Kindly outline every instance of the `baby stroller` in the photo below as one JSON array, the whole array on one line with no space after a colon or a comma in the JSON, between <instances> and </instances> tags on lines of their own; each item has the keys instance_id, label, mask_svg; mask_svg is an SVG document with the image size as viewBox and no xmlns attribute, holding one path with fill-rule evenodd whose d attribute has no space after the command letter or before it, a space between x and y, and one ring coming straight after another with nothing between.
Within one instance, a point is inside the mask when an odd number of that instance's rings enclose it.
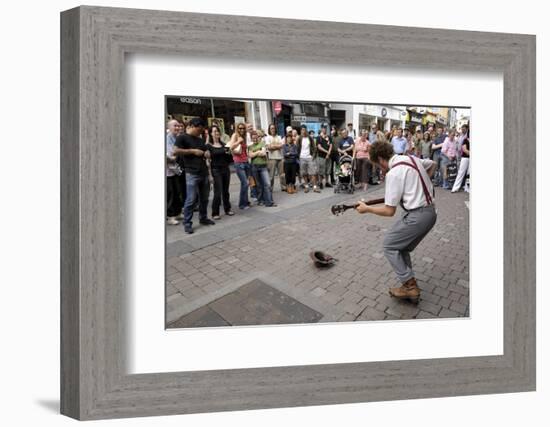
<instances>
[{"instance_id":1,"label":"baby stroller","mask_svg":"<svg viewBox=\"0 0 550 427\"><path fill-rule=\"evenodd\" d=\"M340 157L336 166L336 184L334 188L334 193L347 192L353 195L355 187L355 182L354 159L348 155L344 155Z\"/></svg>"}]
</instances>

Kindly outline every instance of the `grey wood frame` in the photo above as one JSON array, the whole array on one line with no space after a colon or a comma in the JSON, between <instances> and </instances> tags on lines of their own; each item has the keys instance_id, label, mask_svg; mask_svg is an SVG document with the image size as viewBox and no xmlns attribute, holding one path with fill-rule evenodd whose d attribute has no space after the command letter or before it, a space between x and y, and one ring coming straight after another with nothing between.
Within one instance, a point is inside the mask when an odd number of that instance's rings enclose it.
<instances>
[{"instance_id":1,"label":"grey wood frame","mask_svg":"<svg viewBox=\"0 0 550 427\"><path fill-rule=\"evenodd\" d=\"M312 405L527 391L535 390L535 229L535 36L526 35L272 19L268 18L93 7L84 6L61 13L61 413L81 420ZM124 120L125 102L124 63L126 53L160 53L198 57L242 58L268 60L283 58L318 65L328 60L351 66L370 65L494 71L503 72L504 84L504 306L504 354L499 356L438 359L127 375L125 368L126 348L125 301L127 232L125 226Z\"/></svg>"}]
</instances>

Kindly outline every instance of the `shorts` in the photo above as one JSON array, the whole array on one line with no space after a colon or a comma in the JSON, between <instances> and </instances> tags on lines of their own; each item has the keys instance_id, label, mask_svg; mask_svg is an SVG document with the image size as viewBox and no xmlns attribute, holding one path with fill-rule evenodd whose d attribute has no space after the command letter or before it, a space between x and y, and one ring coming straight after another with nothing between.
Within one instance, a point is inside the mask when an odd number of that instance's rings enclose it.
<instances>
[{"instance_id":1,"label":"shorts","mask_svg":"<svg viewBox=\"0 0 550 427\"><path fill-rule=\"evenodd\" d=\"M307 175L317 175L317 169L318 171L316 159L310 158L312 159L300 159L300 173L302 176Z\"/></svg>"},{"instance_id":2,"label":"shorts","mask_svg":"<svg viewBox=\"0 0 550 427\"><path fill-rule=\"evenodd\" d=\"M331 159L321 158L323 157L317 157L318 174L323 177L326 176L330 174L331 164Z\"/></svg>"}]
</instances>

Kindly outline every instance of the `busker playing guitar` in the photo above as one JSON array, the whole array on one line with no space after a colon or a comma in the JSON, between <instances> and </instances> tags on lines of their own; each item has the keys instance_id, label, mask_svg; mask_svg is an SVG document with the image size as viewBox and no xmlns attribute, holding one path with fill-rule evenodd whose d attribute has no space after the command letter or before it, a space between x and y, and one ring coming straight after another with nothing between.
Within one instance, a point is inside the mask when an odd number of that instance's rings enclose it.
<instances>
[{"instance_id":1,"label":"busker playing guitar","mask_svg":"<svg viewBox=\"0 0 550 427\"><path fill-rule=\"evenodd\" d=\"M420 290L415 279L410 254L433 227L436 222L437 216L433 198L434 194L431 178L435 170L436 164L430 159L420 159L406 155L395 155L391 144L384 142L376 142L370 146L370 160L386 173L384 206L367 205L364 201L359 201L355 208L360 214L371 213L381 216L389 217L394 216L398 203L404 209L405 213L392 227L387 233L384 240L384 253L401 283L400 287L390 288L389 292L391 296L401 299L409 300L414 303L418 302L420 295Z\"/></svg>"}]
</instances>

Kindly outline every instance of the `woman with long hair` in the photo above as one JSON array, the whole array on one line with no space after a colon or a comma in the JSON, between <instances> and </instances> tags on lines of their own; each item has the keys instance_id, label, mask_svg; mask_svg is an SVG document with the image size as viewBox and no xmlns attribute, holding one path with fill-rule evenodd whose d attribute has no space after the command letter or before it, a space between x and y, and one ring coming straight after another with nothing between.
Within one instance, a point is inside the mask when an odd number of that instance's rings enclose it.
<instances>
[{"instance_id":1,"label":"woman with long hair","mask_svg":"<svg viewBox=\"0 0 550 427\"><path fill-rule=\"evenodd\" d=\"M290 134L286 134L286 141L282 148L283 155L284 159L284 168L286 180L288 194L295 194L296 192L297 159L298 155L297 148L294 142L294 137Z\"/></svg>"},{"instance_id":2,"label":"woman with long hair","mask_svg":"<svg viewBox=\"0 0 550 427\"><path fill-rule=\"evenodd\" d=\"M235 214L231 209L229 190L230 180L230 172L229 165L232 159L230 150L221 139L222 135L219 127L214 125L210 128L209 135L209 141L206 147L210 153L210 171L213 182L214 190L214 194L212 204L212 218L216 220L221 219L220 214L220 206L223 201L224 210L226 215L231 216Z\"/></svg>"},{"instance_id":3,"label":"woman with long hair","mask_svg":"<svg viewBox=\"0 0 550 427\"><path fill-rule=\"evenodd\" d=\"M420 149L421 149L421 158L426 159L431 159L432 155L431 149L432 143L432 136L430 132L426 131L424 135Z\"/></svg>"},{"instance_id":4,"label":"woman with long hair","mask_svg":"<svg viewBox=\"0 0 550 427\"><path fill-rule=\"evenodd\" d=\"M235 170L240 182L239 208L243 210L249 209L250 205L248 196L249 182L249 178L251 175L251 167L248 159L247 136L247 131L245 123L238 123L236 127L236 132L231 137L229 145L233 158Z\"/></svg>"}]
</instances>

